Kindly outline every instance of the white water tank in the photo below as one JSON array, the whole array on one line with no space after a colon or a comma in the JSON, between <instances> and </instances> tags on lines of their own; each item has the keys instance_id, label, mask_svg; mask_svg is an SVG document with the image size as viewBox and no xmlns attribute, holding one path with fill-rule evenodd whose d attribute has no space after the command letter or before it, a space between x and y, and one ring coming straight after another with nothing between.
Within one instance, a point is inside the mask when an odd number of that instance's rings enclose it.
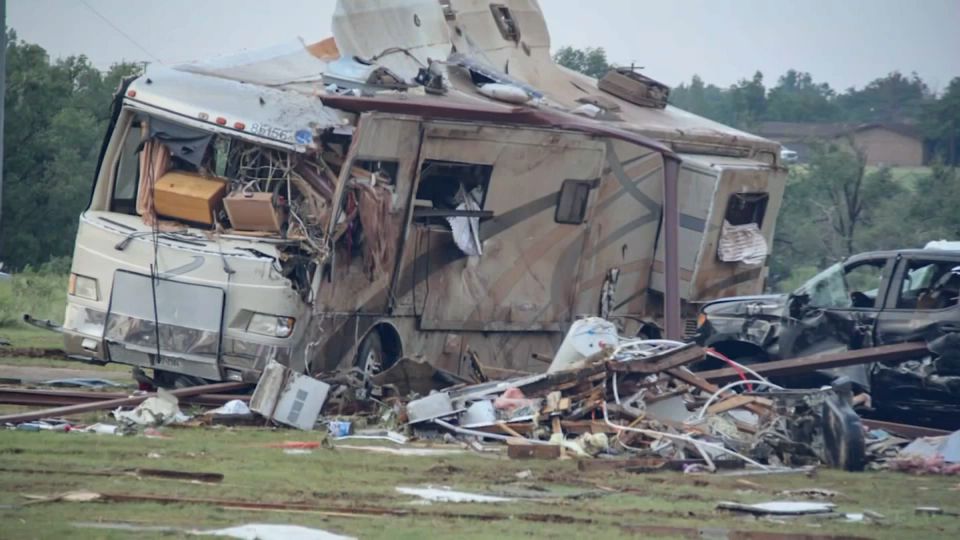
<instances>
[{"instance_id":1,"label":"white water tank","mask_svg":"<svg viewBox=\"0 0 960 540\"><path fill-rule=\"evenodd\" d=\"M590 317L573 322L571 326L547 371L548 373L568 369L575 363L601 351L604 347L614 347L618 344L619 338L615 325L607 320L597 317Z\"/></svg>"}]
</instances>

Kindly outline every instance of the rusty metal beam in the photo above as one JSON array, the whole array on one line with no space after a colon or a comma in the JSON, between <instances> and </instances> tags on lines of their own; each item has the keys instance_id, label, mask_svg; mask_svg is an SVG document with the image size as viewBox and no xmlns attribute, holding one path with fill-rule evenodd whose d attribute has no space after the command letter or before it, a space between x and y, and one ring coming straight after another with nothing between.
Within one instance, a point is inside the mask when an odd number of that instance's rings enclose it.
<instances>
[{"instance_id":1,"label":"rusty metal beam","mask_svg":"<svg viewBox=\"0 0 960 540\"><path fill-rule=\"evenodd\" d=\"M75 405L99 402L107 400L122 399L131 395L123 392L82 391L18 388L0 387L0 403L31 406L45 406L49 407ZM236 399L249 402L250 395L214 394L203 394L195 396L185 396L180 400L187 403L210 406L219 406Z\"/></svg>"},{"instance_id":2,"label":"rusty metal beam","mask_svg":"<svg viewBox=\"0 0 960 540\"><path fill-rule=\"evenodd\" d=\"M681 320L681 301L679 291L680 284L679 247L679 207L678 180L680 165L679 161L664 154L663 199L664 257L664 325L666 338L674 340L683 340L683 334Z\"/></svg>"},{"instance_id":3,"label":"rusty metal beam","mask_svg":"<svg viewBox=\"0 0 960 540\"><path fill-rule=\"evenodd\" d=\"M64 416L100 410L137 405L156 394L150 393L141 395L115 399L111 399L28 412L4 415L0 416L0 424L28 422L47 417ZM168 393L181 398L219 392L228 392L248 388L251 384L240 382L225 382L173 390Z\"/></svg>"},{"instance_id":4,"label":"rusty metal beam","mask_svg":"<svg viewBox=\"0 0 960 540\"><path fill-rule=\"evenodd\" d=\"M751 369L764 376L783 376L807 373L817 370L850 366L874 362L901 361L913 359L928 352L926 343L911 342L835 353L824 353L803 357L751 365ZM697 373L701 378L714 382L726 382L736 380L739 376L738 372L731 367Z\"/></svg>"}]
</instances>

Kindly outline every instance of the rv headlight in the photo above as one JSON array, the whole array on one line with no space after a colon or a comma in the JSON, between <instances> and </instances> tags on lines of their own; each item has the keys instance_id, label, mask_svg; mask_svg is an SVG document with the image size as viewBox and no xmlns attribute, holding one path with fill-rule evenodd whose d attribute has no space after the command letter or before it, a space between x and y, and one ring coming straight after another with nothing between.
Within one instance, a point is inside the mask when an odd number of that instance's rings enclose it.
<instances>
[{"instance_id":1,"label":"rv headlight","mask_svg":"<svg viewBox=\"0 0 960 540\"><path fill-rule=\"evenodd\" d=\"M98 283L96 279L72 273L71 272L68 285L68 294L96 301L100 300L99 299Z\"/></svg>"},{"instance_id":2,"label":"rv headlight","mask_svg":"<svg viewBox=\"0 0 960 540\"><path fill-rule=\"evenodd\" d=\"M295 322L295 319L290 317L283 317L258 313L254 313L251 317L245 329L249 332L272 337L285 338L292 334Z\"/></svg>"}]
</instances>

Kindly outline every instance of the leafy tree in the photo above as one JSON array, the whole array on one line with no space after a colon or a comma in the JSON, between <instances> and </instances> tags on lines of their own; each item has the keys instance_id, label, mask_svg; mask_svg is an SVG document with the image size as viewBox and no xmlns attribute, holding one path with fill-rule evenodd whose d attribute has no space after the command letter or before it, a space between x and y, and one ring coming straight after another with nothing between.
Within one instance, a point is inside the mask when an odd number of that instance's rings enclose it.
<instances>
[{"instance_id":1,"label":"leafy tree","mask_svg":"<svg viewBox=\"0 0 960 540\"><path fill-rule=\"evenodd\" d=\"M747 127L765 118L767 110L767 91L764 85L762 72L757 71L750 80L742 79L735 85L730 88L731 107L733 111L733 124L740 127Z\"/></svg>"},{"instance_id":2,"label":"leafy tree","mask_svg":"<svg viewBox=\"0 0 960 540\"><path fill-rule=\"evenodd\" d=\"M101 142L109 116L111 98L121 77L140 71L136 64L116 64L105 75L94 68L84 56L70 57L51 62L45 50L38 46L17 40L15 32L8 32L5 153L2 237L0 260L15 269L30 265L38 265L53 257L71 255L78 216L87 205Z\"/></svg>"},{"instance_id":3,"label":"leafy tree","mask_svg":"<svg viewBox=\"0 0 960 540\"><path fill-rule=\"evenodd\" d=\"M889 169L868 170L865 164L865 155L849 142L815 146L808 167L792 169L785 192L775 237L771 270L771 281L795 284L790 278L795 269L806 267L824 268L829 263L864 250L897 248L915 245L910 218L904 210L909 204L911 193L894 180Z\"/></svg>"},{"instance_id":4,"label":"leafy tree","mask_svg":"<svg viewBox=\"0 0 960 540\"><path fill-rule=\"evenodd\" d=\"M876 79L860 90L852 88L837 97L837 105L846 120L865 123L910 123L919 118L923 107L932 97L929 89L915 72L909 78L896 71L884 77Z\"/></svg>"},{"instance_id":5,"label":"leafy tree","mask_svg":"<svg viewBox=\"0 0 960 540\"><path fill-rule=\"evenodd\" d=\"M553 58L556 63L594 78L602 78L606 73L612 69L612 65L607 60L605 49L601 47L594 48L590 47L583 49L579 49L568 46L564 46L557 50Z\"/></svg>"},{"instance_id":6,"label":"leafy tree","mask_svg":"<svg viewBox=\"0 0 960 540\"><path fill-rule=\"evenodd\" d=\"M957 210L957 206L960 201L960 171L955 167L948 167L938 162L932 168L931 174L918 180L916 187L917 196L914 197L910 212L918 232L925 241L943 239L954 240L960 238L960 214Z\"/></svg>"},{"instance_id":7,"label":"leafy tree","mask_svg":"<svg viewBox=\"0 0 960 540\"><path fill-rule=\"evenodd\" d=\"M943 95L936 101L928 104L923 117L924 130L928 136L934 140L934 150L945 163L952 166L960 165L960 77L956 77L951 81Z\"/></svg>"},{"instance_id":8,"label":"leafy tree","mask_svg":"<svg viewBox=\"0 0 960 540\"><path fill-rule=\"evenodd\" d=\"M708 85L697 75L693 75L689 86L682 84L672 91L670 97L671 104L688 111L720 122L734 124L734 111L729 92L712 84Z\"/></svg>"},{"instance_id":9,"label":"leafy tree","mask_svg":"<svg viewBox=\"0 0 960 540\"><path fill-rule=\"evenodd\" d=\"M810 73L788 70L786 74L780 77L776 86L771 89L768 96L766 120L798 122L829 121L835 120L838 116L838 110L833 100L835 93L827 83L815 83Z\"/></svg>"}]
</instances>

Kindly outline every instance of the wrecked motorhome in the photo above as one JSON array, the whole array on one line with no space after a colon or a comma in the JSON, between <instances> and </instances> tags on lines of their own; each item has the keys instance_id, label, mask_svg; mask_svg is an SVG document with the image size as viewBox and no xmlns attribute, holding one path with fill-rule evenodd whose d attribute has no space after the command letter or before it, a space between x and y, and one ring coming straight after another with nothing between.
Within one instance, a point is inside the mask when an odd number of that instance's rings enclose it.
<instances>
[{"instance_id":1,"label":"wrecked motorhome","mask_svg":"<svg viewBox=\"0 0 960 540\"><path fill-rule=\"evenodd\" d=\"M68 354L85 361L116 362L152 369L161 384L254 378L270 359L311 374L353 364L374 373L405 356L423 356L455 374L469 369L464 360L472 350L493 367L538 370L533 354L552 354L576 316L599 315L616 321L624 334L680 338L695 325L692 301L760 292L784 182L777 145L670 107L658 84L631 71L616 70L599 82L556 66L549 58L549 38L536 2L409 2L340 2L334 21L335 39L171 68L154 67L122 88L104 146L89 208L80 218L64 326Z\"/></svg>"}]
</instances>

